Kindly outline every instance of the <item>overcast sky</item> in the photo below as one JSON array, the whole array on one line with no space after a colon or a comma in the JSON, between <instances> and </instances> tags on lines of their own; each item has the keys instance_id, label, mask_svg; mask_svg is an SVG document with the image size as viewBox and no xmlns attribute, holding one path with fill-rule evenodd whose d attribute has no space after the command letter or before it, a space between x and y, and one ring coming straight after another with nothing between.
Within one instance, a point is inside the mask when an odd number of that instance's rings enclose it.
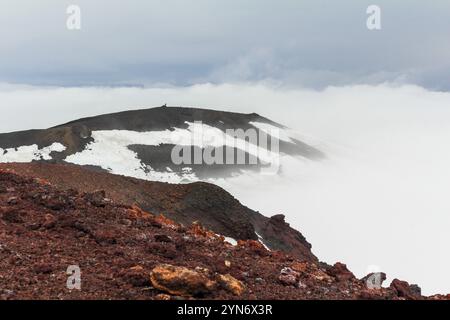
<instances>
[{"instance_id":1,"label":"overcast sky","mask_svg":"<svg viewBox=\"0 0 450 320\"><path fill-rule=\"evenodd\" d=\"M150 0L94 0L0 0L0 82L67 86L90 85L149 85L161 84L184 85L208 82L216 83L267 80L286 85L320 88L328 85L373 84L384 82L414 83L435 90L450 90L450 2L446 0L423 1L347 0L245 0ZM366 26L366 9L371 3L381 6L382 31L369 31ZM66 9L71 3L81 7L81 31L68 31L66 27Z\"/></svg>"},{"instance_id":2,"label":"overcast sky","mask_svg":"<svg viewBox=\"0 0 450 320\"><path fill-rule=\"evenodd\" d=\"M48 127L86 116L164 104L202 107L244 112L257 112L321 141L320 149L326 151L329 162L283 168L287 174L264 182L253 177L223 186L245 204L266 214L285 213L290 224L303 232L320 258L328 262L343 261L361 277L373 263L391 276L420 283L426 293L449 292L450 280L447 275L450 265L447 247L450 238L449 227L450 151L446 146L450 138L450 93L433 90L450 91L450 0L384 0L126 0L0 0L0 132ZM66 9L72 3L81 7L81 31L68 31L66 27ZM366 26L366 8L372 4L381 6L381 31L369 31ZM121 88L102 88L89 86L116 86ZM146 86L141 88L119 86Z\"/></svg>"}]
</instances>

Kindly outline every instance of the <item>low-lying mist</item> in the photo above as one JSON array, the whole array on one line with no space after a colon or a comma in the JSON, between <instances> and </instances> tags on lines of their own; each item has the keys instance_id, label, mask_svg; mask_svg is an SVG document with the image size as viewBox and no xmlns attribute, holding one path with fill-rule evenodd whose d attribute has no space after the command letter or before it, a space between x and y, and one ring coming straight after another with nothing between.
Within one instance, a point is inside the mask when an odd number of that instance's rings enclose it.
<instances>
[{"instance_id":1,"label":"low-lying mist","mask_svg":"<svg viewBox=\"0 0 450 320\"><path fill-rule=\"evenodd\" d=\"M256 112L298 131L305 141L313 144L327 154L327 159L319 162L301 161L284 157L280 176L251 175L218 181L244 204L269 216L280 213L285 214L289 223L303 233L312 244L314 253L322 260L331 263L342 260L359 276L378 269L388 274L388 280L396 277L421 285L424 294L450 291L450 277L446 274L450 267L450 255L447 247L450 242L450 124L450 93L431 92L417 86L396 86L390 85L339 87L318 91L277 87L273 85L257 84L212 85L207 84L180 88L49 88L23 87L4 85L0 87L1 112L0 132L47 127L85 116L166 104L170 105L193 106L242 112Z\"/></svg>"}]
</instances>

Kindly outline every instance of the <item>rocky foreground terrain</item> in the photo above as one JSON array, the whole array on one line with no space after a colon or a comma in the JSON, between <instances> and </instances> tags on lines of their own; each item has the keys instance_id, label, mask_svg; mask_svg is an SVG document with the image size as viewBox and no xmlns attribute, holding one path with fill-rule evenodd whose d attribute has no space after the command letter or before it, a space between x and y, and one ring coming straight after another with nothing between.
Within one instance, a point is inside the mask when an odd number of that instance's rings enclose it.
<instances>
[{"instance_id":1,"label":"rocky foreground terrain","mask_svg":"<svg viewBox=\"0 0 450 320\"><path fill-rule=\"evenodd\" d=\"M145 211L135 205L110 200L104 191L95 191L84 188L66 188L38 177L33 177L26 170L20 171L12 165L2 165L0 172L0 299L253 299L444 299L450 296L421 297L419 286L395 279L388 288L369 288L366 279L357 279L341 262L331 266L318 262L314 256L303 256L275 250L268 250L257 240L240 240L236 246L226 242L224 237L210 231L199 223L180 224L159 213ZM78 265L81 271L81 290L67 288L67 267ZM72 177L76 180L76 170Z\"/></svg>"},{"instance_id":2,"label":"rocky foreground terrain","mask_svg":"<svg viewBox=\"0 0 450 320\"><path fill-rule=\"evenodd\" d=\"M198 220L202 225L218 234L234 239L249 240L261 240L269 249L285 251L302 260L318 261L311 251L311 244L307 242L303 235L289 226L284 220L284 216L278 215L268 218L244 206L236 199L223 189L213 184L200 182L188 184L172 184L153 181L148 181L86 169L85 167L67 164L51 164L43 162L7 164L0 164L0 169L13 170L23 176L46 180L56 187L63 190L74 189L89 192L103 190L107 197L118 203L129 205L136 205L144 210L157 215L162 214L169 218L185 225L190 225Z\"/></svg>"}]
</instances>

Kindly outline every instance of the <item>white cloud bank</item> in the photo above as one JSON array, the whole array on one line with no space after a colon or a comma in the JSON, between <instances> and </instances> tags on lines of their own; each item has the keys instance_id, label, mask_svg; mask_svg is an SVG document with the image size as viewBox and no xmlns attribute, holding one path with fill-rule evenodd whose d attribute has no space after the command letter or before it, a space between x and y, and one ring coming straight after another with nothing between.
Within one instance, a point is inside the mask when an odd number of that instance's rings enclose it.
<instances>
[{"instance_id":1,"label":"white cloud bank","mask_svg":"<svg viewBox=\"0 0 450 320\"><path fill-rule=\"evenodd\" d=\"M450 255L447 248L450 241L450 146L450 93L431 92L416 86L359 86L331 88L321 91L277 88L269 85L205 85L180 88L38 88L2 86L0 90L1 111L0 128L2 132L51 126L80 117L146 106L171 105L195 106L243 112L256 112L282 123L315 140L328 155L328 159L319 163L305 162L284 166L282 176L251 176L219 182L245 204L267 215L284 213L292 226L301 230L313 245L314 252L326 262L344 261L359 277L376 264L391 277L398 277L421 285L425 293L450 292Z\"/></svg>"}]
</instances>

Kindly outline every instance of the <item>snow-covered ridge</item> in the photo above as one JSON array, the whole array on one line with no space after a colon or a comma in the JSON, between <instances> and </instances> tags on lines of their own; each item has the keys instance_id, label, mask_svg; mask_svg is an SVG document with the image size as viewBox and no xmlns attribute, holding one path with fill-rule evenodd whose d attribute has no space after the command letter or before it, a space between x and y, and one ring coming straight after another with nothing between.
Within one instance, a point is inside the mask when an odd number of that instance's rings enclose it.
<instances>
[{"instance_id":1,"label":"snow-covered ridge","mask_svg":"<svg viewBox=\"0 0 450 320\"><path fill-rule=\"evenodd\" d=\"M28 146L21 146L16 148L12 148L4 149L0 148L0 163L10 163L15 162L24 163L31 162L34 160L50 160L52 159L50 155L53 152L62 152L67 149L65 146L59 143L53 143L52 145L39 149L38 145L36 144Z\"/></svg>"},{"instance_id":2,"label":"snow-covered ridge","mask_svg":"<svg viewBox=\"0 0 450 320\"><path fill-rule=\"evenodd\" d=\"M188 129L175 128L170 130L141 132L125 130L111 130L93 131L91 135L94 141L87 145L83 151L68 156L65 161L73 164L98 166L112 173L124 175L142 179L172 182L191 181L196 180L195 174L186 169L181 174L173 172L158 172L152 169L151 164L144 164L139 158L137 153L129 149L129 145L138 145L157 146L163 144L171 144L183 146L197 146L203 148L210 146L215 147L230 147L239 149L248 153L264 163L273 163L279 154L250 143L245 140L228 135L220 129L200 123L193 123L187 122Z\"/></svg>"}]
</instances>

